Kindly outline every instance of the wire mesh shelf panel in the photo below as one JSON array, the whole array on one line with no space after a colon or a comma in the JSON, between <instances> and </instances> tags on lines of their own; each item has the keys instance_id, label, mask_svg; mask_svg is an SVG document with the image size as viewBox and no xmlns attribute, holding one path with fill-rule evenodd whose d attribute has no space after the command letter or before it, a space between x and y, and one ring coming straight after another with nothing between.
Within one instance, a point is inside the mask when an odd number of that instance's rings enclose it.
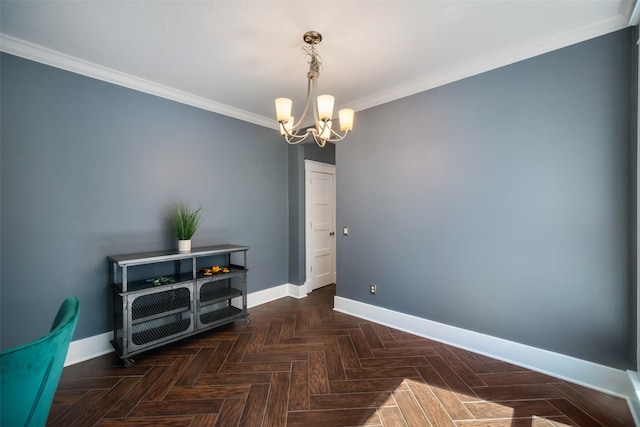
<instances>
[{"instance_id":1,"label":"wire mesh shelf panel","mask_svg":"<svg viewBox=\"0 0 640 427\"><path fill-rule=\"evenodd\" d=\"M191 302L191 292L189 288L183 287L182 288L172 289L156 293L148 294L135 298L131 304L131 317L133 323L143 322L155 319L158 316L163 317L174 312L189 310Z\"/></svg>"},{"instance_id":2,"label":"wire mesh shelf panel","mask_svg":"<svg viewBox=\"0 0 640 427\"><path fill-rule=\"evenodd\" d=\"M183 312L137 324L132 326L132 340L133 344L141 346L156 341L163 340L174 335L187 331L192 324L191 317L191 313L187 312Z\"/></svg>"},{"instance_id":3,"label":"wire mesh shelf panel","mask_svg":"<svg viewBox=\"0 0 640 427\"><path fill-rule=\"evenodd\" d=\"M191 287L184 286L153 293L139 295L129 294L130 318L130 333L129 350L134 351L142 346L147 346L152 343L162 342L174 336L195 330L191 308L192 294Z\"/></svg>"}]
</instances>

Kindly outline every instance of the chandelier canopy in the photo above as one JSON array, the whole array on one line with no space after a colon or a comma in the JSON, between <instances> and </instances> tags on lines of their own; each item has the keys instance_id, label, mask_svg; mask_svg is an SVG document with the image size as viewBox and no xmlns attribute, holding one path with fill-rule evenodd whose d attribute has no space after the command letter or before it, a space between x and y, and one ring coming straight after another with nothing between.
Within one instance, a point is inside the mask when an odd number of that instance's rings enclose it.
<instances>
[{"instance_id":1,"label":"chandelier canopy","mask_svg":"<svg viewBox=\"0 0 640 427\"><path fill-rule=\"evenodd\" d=\"M301 117L296 123L292 114L292 100L287 98L277 98L275 101L277 120L279 124L281 134L289 144L296 144L304 142L310 135L318 146L324 147L327 141L334 142L342 140L353 129L354 109L341 109L338 114L342 135L332 129L334 97L330 95L318 95L318 79L320 74L321 59L314 46L321 42L322 36L319 32L309 31L304 34L303 39L309 46L303 46L303 51L312 58L309 63L309 70L307 74L308 84L306 103ZM313 117L313 125L303 128L306 116L310 111Z\"/></svg>"}]
</instances>

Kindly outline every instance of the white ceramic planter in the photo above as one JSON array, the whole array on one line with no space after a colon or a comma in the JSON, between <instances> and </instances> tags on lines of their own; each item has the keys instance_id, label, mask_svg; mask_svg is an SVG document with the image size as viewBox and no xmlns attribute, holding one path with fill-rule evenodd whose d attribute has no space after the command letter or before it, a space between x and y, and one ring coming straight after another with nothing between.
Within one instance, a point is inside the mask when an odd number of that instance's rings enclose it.
<instances>
[{"instance_id":1,"label":"white ceramic planter","mask_svg":"<svg viewBox=\"0 0 640 427\"><path fill-rule=\"evenodd\" d=\"M187 252L191 252L191 240L178 240L178 252L183 253Z\"/></svg>"}]
</instances>

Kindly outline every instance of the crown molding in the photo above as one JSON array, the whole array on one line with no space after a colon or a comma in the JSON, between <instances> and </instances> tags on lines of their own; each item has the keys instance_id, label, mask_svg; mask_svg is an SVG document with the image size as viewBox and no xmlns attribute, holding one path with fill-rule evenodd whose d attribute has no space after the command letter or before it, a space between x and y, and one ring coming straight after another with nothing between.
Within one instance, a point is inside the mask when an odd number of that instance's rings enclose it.
<instances>
[{"instance_id":1,"label":"crown molding","mask_svg":"<svg viewBox=\"0 0 640 427\"><path fill-rule=\"evenodd\" d=\"M16 38L0 33L0 51L57 68L149 94L198 108L269 128L277 129L274 120L182 91L105 67Z\"/></svg>"},{"instance_id":2,"label":"crown molding","mask_svg":"<svg viewBox=\"0 0 640 427\"><path fill-rule=\"evenodd\" d=\"M534 43L530 45L507 52L502 52L481 61L471 63L455 68L432 74L405 84L349 103L350 107L357 111L367 109L457 81L556 50L620 30L629 26L627 16L622 14L585 27Z\"/></svg>"},{"instance_id":3,"label":"crown molding","mask_svg":"<svg viewBox=\"0 0 640 427\"><path fill-rule=\"evenodd\" d=\"M561 35L537 42L523 48L515 49L509 52L496 54L483 60L429 75L411 82L348 103L356 112L393 101L508 65L600 36L628 27L640 14L639 6L635 3L633 9L615 16ZM258 115L150 81L111 69L0 33L0 51L86 76L188 105L276 130L278 126L273 119Z\"/></svg>"}]
</instances>

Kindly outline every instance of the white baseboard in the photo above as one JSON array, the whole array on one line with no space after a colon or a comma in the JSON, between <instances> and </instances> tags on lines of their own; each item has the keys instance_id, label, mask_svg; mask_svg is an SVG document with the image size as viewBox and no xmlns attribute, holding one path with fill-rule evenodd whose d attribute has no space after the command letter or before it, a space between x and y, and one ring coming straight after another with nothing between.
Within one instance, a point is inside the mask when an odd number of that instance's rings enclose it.
<instances>
[{"instance_id":1,"label":"white baseboard","mask_svg":"<svg viewBox=\"0 0 640 427\"><path fill-rule=\"evenodd\" d=\"M64 365L65 367L91 359L112 352L113 348L110 342L113 338L113 331L100 334L71 342ZM249 308L264 304L277 299L285 297L304 298L307 294L307 284L302 285L284 284L271 288L247 294L247 306Z\"/></svg>"},{"instance_id":2,"label":"white baseboard","mask_svg":"<svg viewBox=\"0 0 640 427\"><path fill-rule=\"evenodd\" d=\"M309 288L307 282L303 283L305 284L299 285L288 284L288 296L290 296L299 299L305 298L309 292Z\"/></svg>"},{"instance_id":3,"label":"white baseboard","mask_svg":"<svg viewBox=\"0 0 640 427\"><path fill-rule=\"evenodd\" d=\"M334 300L335 310L400 330L504 361L555 377L629 400L631 389L627 373L624 371L557 353L521 344L406 314L336 296Z\"/></svg>"},{"instance_id":4,"label":"white baseboard","mask_svg":"<svg viewBox=\"0 0 640 427\"><path fill-rule=\"evenodd\" d=\"M628 399L630 408L635 421L636 426L640 426L640 376L637 372L628 370L627 371L631 385L631 394Z\"/></svg>"},{"instance_id":5,"label":"white baseboard","mask_svg":"<svg viewBox=\"0 0 640 427\"><path fill-rule=\"evenodd\" d=\"M108 332L102 334L89 337L71 342L67 354L64 365L65 367L71 365L85 361L114 351L114 350L110 342L113 338L113 332Z\"/></svg>"},{"instance_id":6,"label":"white baseboard","mask_svg":"<svg viewBox=\"0 0 640 427\"><path fill-rule=\"evenodd\" d=\"M287 297L302 298L307 296L306 285L301 285L299 286L291 284L284 284L275 287L255 292L249 293L247 297L247 304L248 308L258 306L280 298Z\"/></svg>"}]
</instances>

